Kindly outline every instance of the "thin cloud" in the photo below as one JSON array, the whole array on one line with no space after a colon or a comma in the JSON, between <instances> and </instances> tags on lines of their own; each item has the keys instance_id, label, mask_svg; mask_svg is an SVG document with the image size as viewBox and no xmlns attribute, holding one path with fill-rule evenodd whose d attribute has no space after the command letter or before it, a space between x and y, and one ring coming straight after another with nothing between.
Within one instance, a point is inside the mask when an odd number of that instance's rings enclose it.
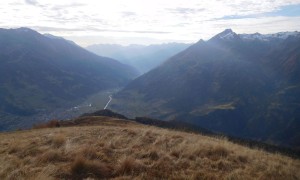
<instances>
[{"instance_id":1,"label":"thin cloud","mask_svg":"<svg viewBox=\"0 0 300 180\"><path fill-rule=\"evenodd\" d=\"M31 26L29 27L38 31L48 32L63 31L68 32L79 31L83 32L87 31L100 32L120 32L124 33L125 32L134 33L151 34L167 34L172 32L158 31L143 31L125 30L107 29L102 29L89 27L85 28L86 27L80 28L71 28L55 27L37 26Z\"/></svg>"},{"instance_id":2,"label":"thin cloud","mask_svg":"<svg viewBox=\"0 0 300 180\"><path fill-rule=\"evenodd\" d=\"M124 11L126 12L122 12L122 16L127 17L134 16L138 15L134 12Z\"/></svg>"},{"instance_id":3,"label":"thin cloud","mask_svg":"<svg viewBox=\"0 0 300 180\"><path fill-rule=\"evenodd\" d=\"M246 15L233 15L225 16L220 18L212 19L215 20L222 20L239 19L257 18L268 17L274 17L278 16L291 17L295 17L300 16L300 4L295 4L297 5L291 5L283 6L274 11L270 12L256 14Z\"/></svg>"},{"instance_id":4,"label":"thin cloud","mask_svg":"<svg viewBox=\"0 0 300 180\"><path fill-rule=\"evenodd\" d=\"M232 28L241 33L261 32L262 33L299 30L300 4L300 0L266 0L262 1L246 0L189 0L185 2L181 0L153 0L149 1L133 0L128 0L124 1L116 0L103 1L87 0L83 1L79 0L27 0L23 1L15 0L0 0L0 16L5 18L0 18L0 27L6 28L17 27L30 27L43 33L52 33L59 36L77 37L78 44L86 44L87 42L83 35L104 36L110 37L115 42L119 39L123 38L119 43L123 43L124 37L134 37L143 38L150 43L155 39L164 42L168 40L190 42L194 42L200 39L207 39L226 28Z\"/></svg>"},{"instance_id":5,"label":"thin cloud","mask_svg":"<svg viewBox=\"0 0 300 180\"><path fill-rule=\"evenodd\" d=\"M35 0L25 0L25 3L31 5L37 5L39 3Z\"/></svg>"},{"instance_id":6,"label":"thin cloud","mask_svg":"<svg viewBox=\"0 0 300 180\"><path fill-rule=\"evenodd\" d=\"M125 30L109 29L103 29L95 28L89 27L91 28L86 28L91 31L102 32L120 32L125 33L123 32L127 33L125 32L134 33L150 34L168 34L172 32L161 31L141 30L142 31L136 30ZM83 28L82 30L84 30Z\"/></svg>"},{"instance_id":7,"label":"thin cloud","mask_svg":"<svg viewBox=\"0 0 300 180\"><path fill-rule=\"evenodd\" d=\"M70 32L83 31L82 29L78 28L69 28L55 27L39 26L29 26L29 28L31 28L41 32L58 32L62 31L66 32Z\"/></svg>"},{"instance_id":8,"label":"thin cloud","mask_svg":"<svg viewBox=\"0 0 300 180\"><path fill-rule=\"evenodd\" d=\"M69 8L73 8L85 6L85 4L81 3L71 3L69 4L59 5L55 5L50 9L55 10L63 10Z\"/></svg>"},{"instance_id":9,"label":"thin cloud","mask_svg":"<svg viewBox=\"0 0 300 180\"><path fill-rule=\"evenodd\" d=\"M168 11L172 13L185 14L192 14L201 12L205 11L205 8L194 9L192 8L185 8L177 7L179 8L171 9L167 8Z\"/></svg>"}]
</instances>

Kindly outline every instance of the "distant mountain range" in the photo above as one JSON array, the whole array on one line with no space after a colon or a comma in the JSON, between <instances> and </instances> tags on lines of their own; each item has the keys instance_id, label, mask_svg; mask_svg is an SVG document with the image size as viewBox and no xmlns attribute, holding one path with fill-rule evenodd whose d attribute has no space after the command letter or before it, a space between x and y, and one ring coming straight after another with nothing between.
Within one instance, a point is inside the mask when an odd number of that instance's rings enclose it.
<instances>
[{"instance_id":1,"label":"distant mountain range","mask_svg":"<svg viewBox=\"0 0 300 180\"><path fill-rule=\"evenodd\" d=\"M237 34L230 29L228 29L206 41L201 40L190 47L174 56L156 68L134 80L121 91L114 96L110 108L129 117L145 116L167 120L179 120L194 124L213 131L243 138L249 138L275 144L300 148L300 32L292 32L278 33L269 35L253 34Z\"/></svg>"},{"instance_id":2,"label":"distant mountain range","mask_svg":"<svg viewBox=\"0 0 300 180\"><path fill-rule=\"evenodd\" d=\"M30 122L23 122L26 117L29 119L36 114L60 107L66 107L90 95L99 91L123 86L138 75L137 71L133 68L127 65L122 64L114 59L98 56L80 47L73 42L51 35L42 35L37 32L27 28L20 28L18 29L0 29L0 130L9 129L16 127L21 127Z\"/></svg>"},{"instance_id":3,"label":"distant mountain range","mask_svg":"<svg viewBox=\"0 0 300 180\"><path fill-rule=\"evenodd\" d=\"M169 58L190 46L192 44L176 43L169 43L165 44L158 44L146 46L144 45L134 45L124 46L113 44L99 44L88 46L86 49L98 55L112 58L116 59L125 64L131 65L132 66L139 70L142 74L156 67L162 63Z\"/></svg>"}]
</instances>

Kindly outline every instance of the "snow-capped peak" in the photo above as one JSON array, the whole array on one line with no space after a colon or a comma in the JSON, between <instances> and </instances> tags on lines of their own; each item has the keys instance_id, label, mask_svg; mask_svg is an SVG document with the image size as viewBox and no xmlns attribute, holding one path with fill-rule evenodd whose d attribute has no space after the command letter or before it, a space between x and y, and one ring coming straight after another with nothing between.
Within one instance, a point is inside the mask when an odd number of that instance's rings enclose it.
<instances>
[{"instance_id":1,"label":"snow-capped peak","mask_svg":"<svg viewBox=\"0 0 300 180\"><path fill-rule=\"evenodd\" d=\"M285 39L289 37L290 36L296 36L300 34L299 32L295 31L293 32L281 32L274 34L268 34L272 37L277 37L275 38Z\"/></svg>"},{"instance_id":2,"label":"snow-capped peak","mask_svg":"<svg viewBox=\"0 0 300 180\"><path fill-rule=\"evenodd\" d=\"M244 39L245 40L255 40L270 41L272 39L283 39L283 40L288 38L290 36L296 36L300 35L300 32L296 31L292 32L281 32L273 34L261 34L257 33L253 34L239 34L240 38Z\"/></svg>"},{"instance_id":3,"label":"snow-capped peak","mask_svg":"<svg viewBox=\"0 0 300 180\"><path fill-rule=\"evenodd\" d=\"M227 29L222 32L218 34L212 38L210 39L214 41L215 40L229 40L236 39L237 35L237 34L230 29Z\"/></svg>"},{"instance_id":4,"label":"snow-capped peak","mask_svg":"<svg viewBox=\"0 0 300 180\"><path fill-rule=\"evenodd\" d=\"M222 32L223 33L218 34L218 37L221 39L232 39L234 37L235 33L230 29L227 29Z\"/></svg>"}]
</instances>

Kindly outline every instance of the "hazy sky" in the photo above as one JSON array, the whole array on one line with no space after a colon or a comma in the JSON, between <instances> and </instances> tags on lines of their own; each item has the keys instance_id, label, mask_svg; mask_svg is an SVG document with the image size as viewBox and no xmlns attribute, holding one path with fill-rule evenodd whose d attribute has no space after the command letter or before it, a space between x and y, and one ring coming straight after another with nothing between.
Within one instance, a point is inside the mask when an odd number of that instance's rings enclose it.
<instances>
[{"instance_id":1,"label":"hazy sky","mask_svg":"<svg viewBox=\"0 0 300 180\"><path fill-rule=\"evenodd\" d=\"M61 36L74 41L80 45L84 46L97 43L138 44L146 44L168 42L195 42L201 39L207 39L219 32L227 28L231 28L238 33L272 33L282 31L291 31L300 30L300 0L230 0L80 0L0 0L0 28L7 28L28 27L43 33L50 33L54 35Z\"/></svg>"}]
</instances>

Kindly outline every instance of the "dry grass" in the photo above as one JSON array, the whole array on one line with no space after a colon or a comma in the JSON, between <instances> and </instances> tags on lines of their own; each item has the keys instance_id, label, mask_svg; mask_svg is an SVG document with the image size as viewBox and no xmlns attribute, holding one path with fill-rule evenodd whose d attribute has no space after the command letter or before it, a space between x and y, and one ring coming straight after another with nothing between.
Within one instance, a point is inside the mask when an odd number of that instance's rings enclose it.
<instances>
[{"instance_id":1,"label":"dry grass","mask_svg":"<svg viewBox=\"0 0 300 180\"><path fill-rule=\"evenodd\" d=\"M79 179L91 177L96 178L107 178L112 176L112 169L106 164L99 161L93 160L89 160L79 156L79 158L78 156L72 164L71 162L71 179Z\"/></svg>"},{"instance_id":2,"label":"dry grass","mask_svg":"<svg viewBox=\"0 0 300 180\"><path fill-rule=\"evenodd\" d=\"M63 155L62 153L57 150L49 150L47 151L39 156L38 155L37 160L41 162L42 163L53 163L57 162L62 161L64 160Z\"/></svg>"},{"instance_id":3,"label":"dry grass","mask_svg":"<svg viewBox=\"0 0 300 180\"><path fill-rule=\"evenodd\" d=\"M113 120L100 122L96 126L49 128L0 134L0 179L83 179L87 178L94 179L234 179L300 179L300 161L277 154L273 154L258 150L255 150L229 142L224 139L218 139L195 134L175 131L141 125L136 123Z\"/></svg>"},{"instance_id":4,"label":"dry grass","mask_svg":"<svg viewBox=\"0 0 300 180\"><path fill-rule=\"evenodd\" d=\"M56 148L59 148L65 144L66 140L65 136L62 134L58 134L56 135L53 137L52 137L51 141L52 145Z\"/></svg>"},{"instance_id":5,"label":"dry grass","mask_svg":"<svg viewBox=\"0 0 300 180\"><path fill-rule=\"evenodd\" d=\"M127 157L120 161L120 162L116 169L116 174L119 175L131 175L138 174L146 170L145 166L141 163L140 163L135 159L131 157Z\"/></svg>"},{"instance_id":6,"label":"dry grass","mask_svg":"<svg viewBox=\"0 0 300 180\"><path fill-rule=\"evenodd\" d=\"M60 127L60 124L58 120L53 120L49 121L47 123L43 123L39 124L33 126L33 130L34 129L49 128Z\"/></svg>"}]
</instances>

